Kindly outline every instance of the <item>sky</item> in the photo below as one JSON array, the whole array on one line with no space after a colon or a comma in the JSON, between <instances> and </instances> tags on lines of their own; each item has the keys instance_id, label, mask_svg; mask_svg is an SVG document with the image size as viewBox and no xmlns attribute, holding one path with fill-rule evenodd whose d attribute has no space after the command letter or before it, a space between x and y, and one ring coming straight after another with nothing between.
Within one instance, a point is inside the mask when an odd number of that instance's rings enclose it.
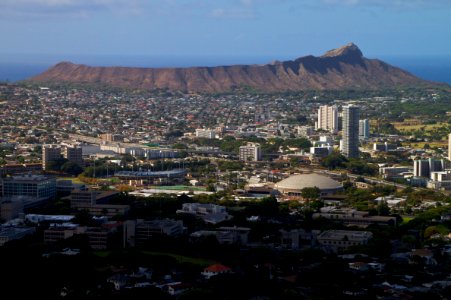
<instances>
[{"instance_id":1,"label":"sky","mask_svg":"<svg viewBox=\"0 0 451 300\"><path fill-rule=\"evenodd\" d=\"M394 56L438 56L451 54L451 0L0 0L0 58L13 54L40 54L65 56L74 55L117 55L132 56L136 55L193 56L219 56L242 57L263 56L277 59L289 57L294 58L310 54L317 55L351 42L356 43L367 57Z\"/></svg>"}]
</instances>

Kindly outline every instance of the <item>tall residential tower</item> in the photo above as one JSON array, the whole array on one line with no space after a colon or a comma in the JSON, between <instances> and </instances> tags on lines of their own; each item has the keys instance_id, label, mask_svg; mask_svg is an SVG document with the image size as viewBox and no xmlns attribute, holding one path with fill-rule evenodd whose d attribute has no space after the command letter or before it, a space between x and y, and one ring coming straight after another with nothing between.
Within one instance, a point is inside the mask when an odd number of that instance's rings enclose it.
<instances>
[{"instance_id":1,"label":"tall residential tower","mask_svg":"<svg viewBox=\"0 0 451 300\"><path fill-rule=\"evenodd\" d=\"M343 124L342 128L343 136L343 146L342 151L345 156L353 158L359 156L359 106L349 105L343 107Z\"/></svg>"},{"instance_id":2,"label":"tall residential tower","mask_svg":"<svg viewBox=\"0 0 451 300\"><path fill-rule=\"evenodd\" d=\"M364 120L359 120L359 139L362 140L366 140L369 138L370 134L370 129L369 120L367 119L362 119Z\"/></svg>"},{"instance_id":3,"label":"tall residential tower","mask_svg":"<svg viewBox=\"0 0 451 300\"><path fill-rule=\"evenodd\" d=\"M316 124L316 129L321 129L335 133L338 131L338 108L336 105L332 106L324 105L325 106L320 106L318 112L318 120Z\"/></svg>"}]
</instances>

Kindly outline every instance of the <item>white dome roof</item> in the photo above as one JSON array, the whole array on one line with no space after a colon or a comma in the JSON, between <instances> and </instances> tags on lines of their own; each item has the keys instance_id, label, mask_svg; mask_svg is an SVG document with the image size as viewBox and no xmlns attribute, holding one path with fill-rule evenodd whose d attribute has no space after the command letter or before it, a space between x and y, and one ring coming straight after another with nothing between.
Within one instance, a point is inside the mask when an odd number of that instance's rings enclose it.
<instances>
[{"instance_id":1,"label":"white dome roof","mask_svg":"<svg viewBox=\"0 0 451 300\"><path fill-rule=\"evenodd\" d=\"M294 175L281 181L276 184L276 188L284 189L297 190L301 190L307 187L317 187L321 190L329 190L342 189L342 185L338 182L326 176L313 173L308 174Z\"/></svg>"}]
</instances>

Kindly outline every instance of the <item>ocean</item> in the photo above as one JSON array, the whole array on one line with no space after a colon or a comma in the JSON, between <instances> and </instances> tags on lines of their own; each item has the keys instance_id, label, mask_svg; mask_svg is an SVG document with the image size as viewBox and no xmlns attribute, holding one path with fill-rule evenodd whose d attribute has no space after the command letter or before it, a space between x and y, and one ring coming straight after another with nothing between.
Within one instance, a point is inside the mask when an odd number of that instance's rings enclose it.
<instances>
[{"instance_id":1,"label":"ocean","mask_svg":"<svg viewBox=\"0 0 451 300\"><path fill-rule=\"evenodd\" d=\"M175 56L99 56L68 56L62 57L46 55L36 55L32 56L16 55L0 55L0 82L15 82L29 78L44 71L53 65L61 61L69 61L83 64L101 66L155 67L180 67L203 66L213 66L237 64L262 64L270 62L275 59L268 57L225 57L203 56L189 57ZM408 56L400 57L388 56L379 58L392 65L396 66L424 79L439 82L443 82L451 84L451 56L422 57ZM278 60L290 59L291 58L283 57Z\"/></svg>"}]
</instances>

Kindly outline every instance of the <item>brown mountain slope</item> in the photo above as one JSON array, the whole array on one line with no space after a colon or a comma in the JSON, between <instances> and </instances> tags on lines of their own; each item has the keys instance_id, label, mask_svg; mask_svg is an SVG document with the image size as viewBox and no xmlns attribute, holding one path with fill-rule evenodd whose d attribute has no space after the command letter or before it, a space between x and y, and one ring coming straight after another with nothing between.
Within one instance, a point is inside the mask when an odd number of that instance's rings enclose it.
<instances>
[{"instance_id":1,"label":"brown mountain slope","mask_svg":"<svg viewBox=\"0 0 451 300\"><path fill-rule=\"evenodd\" d=\"M261 92L295 91L315 89L368 89L389 88L397 86L412 86L425 85L429 83L420 79L407 72L378 60L364 58L359 48L352 43L343 47L329 51L321 57L307 56L291 61L276 62L263 65L240 65L208 67L174 68L141 68L119 67L94 67L66 62L59 63L41 74L30 79L31 81L48 82L97 83L120 87L144 89L164 89L195 92L225 92L244 87L249 87Z\"/></svg>"}]
</instances>

